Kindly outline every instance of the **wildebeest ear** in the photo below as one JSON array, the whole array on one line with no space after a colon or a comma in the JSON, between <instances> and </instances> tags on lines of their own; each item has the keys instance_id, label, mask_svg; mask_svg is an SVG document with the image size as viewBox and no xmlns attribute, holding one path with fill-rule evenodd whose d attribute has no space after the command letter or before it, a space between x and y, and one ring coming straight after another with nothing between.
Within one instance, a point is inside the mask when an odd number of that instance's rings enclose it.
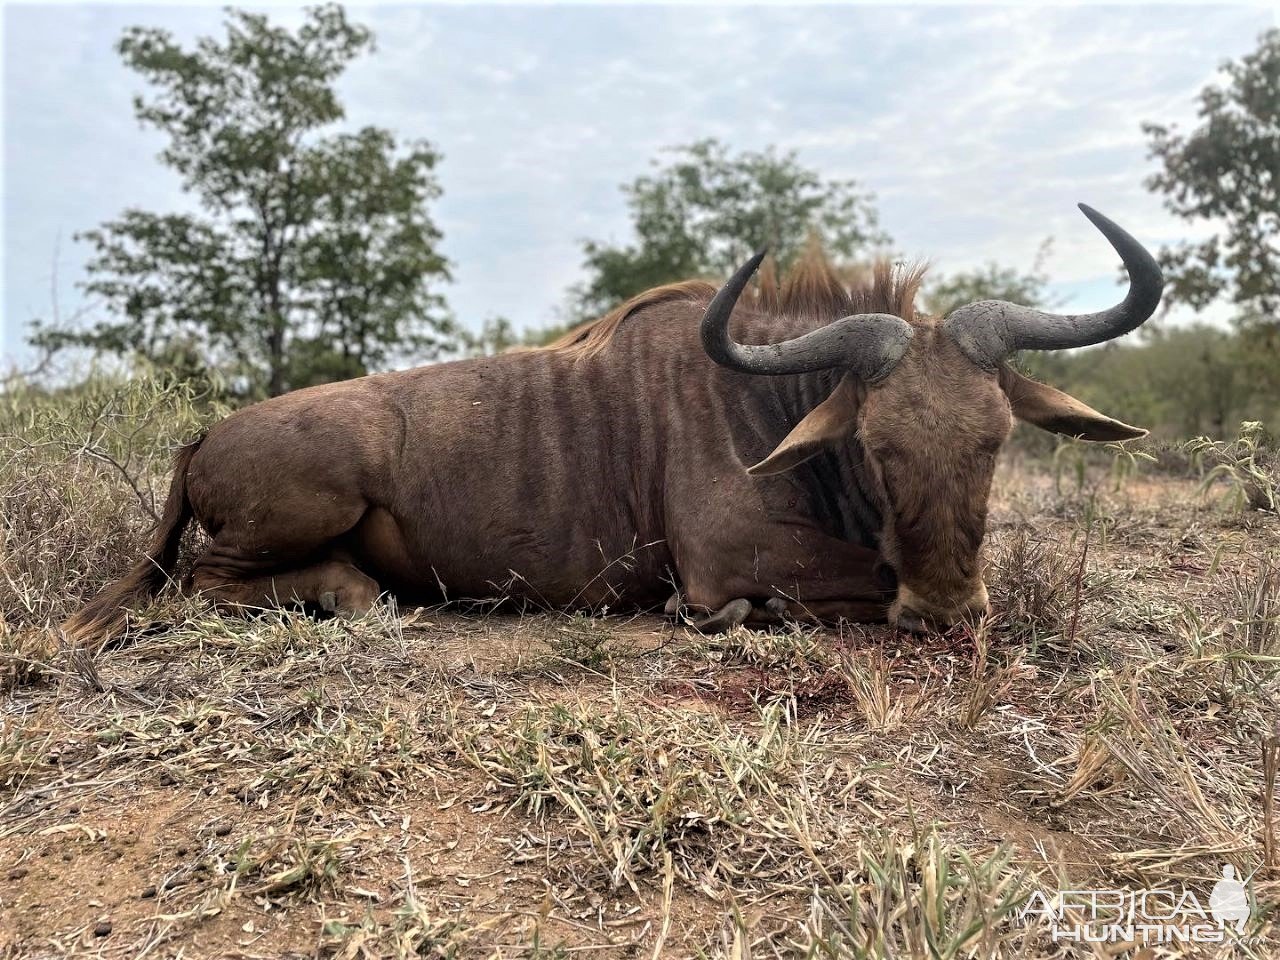
<instances>
[{"instance_id":1,"label":"wildebeest ear","mask_svg":"<svg viewBox=\"0 0 1280 960\"><path fill-rule=\"evenodd\" d=\"M839 382L831 395L807 414L764 460L748 469L748 474L755 476L770 476L786 471L821 453L824 449L842 442L856 427L856 418L859 402L859 394L853 376L846 374Z\"/></svg>"},{"instance_id":2,"label":"wildebeest ear","mask_svg":"<svg viewBox=\"0 0 1280 960\"><path fill-rule=\"evenodd\" d=\"M1023 421L1055 433L1092 441L1114 441L1138 438L1146 435L1147 431L1107 417L1066 393L1022 376L1006 365L999 367L999 383L1010 402L1014 415Z\"/></svg>"}]
</instances>

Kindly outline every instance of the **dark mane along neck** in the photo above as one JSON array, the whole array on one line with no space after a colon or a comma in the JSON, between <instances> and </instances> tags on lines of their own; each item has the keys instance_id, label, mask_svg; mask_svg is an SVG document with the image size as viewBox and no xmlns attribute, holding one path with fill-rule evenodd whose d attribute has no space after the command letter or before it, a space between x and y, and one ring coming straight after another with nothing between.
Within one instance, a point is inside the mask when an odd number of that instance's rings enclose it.
<instances>
[{"instance_id":1,"label":"dark mane along neck","mask_svg":"<svg viewBox=\"0 0 1280 960\"><path fill-rule=\"evenodd\" d=\"M737 342L758 344L780 342L848 315L863 313L889 313L911 322L916 319L915 301L924 275L924 267L895 265L883 259L862 270L838 271L816 246L809 247L780 280L771 262L762 270L755 294L733 320ZM811 459L790 471L790 482L803 491L812 520L831 535L871 547L878 546L881 523L880 507L853 422L846 443ZM767 423L770 415L777 418L769 444L774 444L831 394L845 371L837 369L789 376L754 377L746 388Z\"/></svg>"},{"instance_id":2,"label":"dark mane along neck","mask_svg":"<svg viewBox=\"0 0 1280 960\"><path fill-rule=\"evenodd\" d=\"M792 469L785 475L793 487L803 493L811 517L818 526L832 536L873 548L878 547L881 515L873 484L866 468L862 446L856 435L854 424L850 424L848 440L838 448L820 454ZM762 447L760 457L767 455L797 423L831 395L843 374L842 370L828 370L798 375L751 378L742 401L757 408L763 421L773 423L773 428Z\"/></svg>"},{"instance_id":3,"label":"dark mane along neck","mask_svg":"<svg viewBox=\"0 0 1280 960\"><path fill-rule=\"evenodd\" d=\"M664 357L678 350L684 359L666 370L677 370L670 395L677 409L694 410L701 397L709 406L700 415L718 419L730 433L737 458L744 467L761 461L812 410L830 396L844 371L836 369L798 375L750 376L710 365L699 342L698 322L717 289L706 281L693 280L657 287L638 295L599 319L577 327L545 348L578 362L618 351L632 360L627 369L644 372L650 385L658 366L645 366L645 358ZM771 260L764 265L755 288L743 295L730 323L735 340L749 345L783 341L853 313L889 313L911 322L916 318L915 301L924 273L923 267L896 265L883 260L862 268L836 269L817 245L811 245L781 274ZM878 546L881 516L853 423L847 442L836 449L820 454L777 478L759 478L767 502L802 514L828 534L870 547Z\"/></svg>"}]
</instances>

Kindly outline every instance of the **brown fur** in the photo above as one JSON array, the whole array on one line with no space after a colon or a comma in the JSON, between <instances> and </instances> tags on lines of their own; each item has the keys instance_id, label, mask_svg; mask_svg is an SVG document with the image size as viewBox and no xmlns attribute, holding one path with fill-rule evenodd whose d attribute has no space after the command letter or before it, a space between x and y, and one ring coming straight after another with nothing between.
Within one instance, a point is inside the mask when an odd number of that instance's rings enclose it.
<instances>
[{"instance_id":1,"label":"brown fur","mask_svg":"<svg viewBox=\"0 0 1280 960\"><path fill-rule=\"evenodd\" d=\"M904 265L881 259L871 265L868 277L856 278L853 284L839 275L819 245L810 243L780 281L774 258L765 260L754 292L743 297L743 304L763 312L824 323L853 313L889 313L913 322L916 318L916 299L927 269L922 264ZM653 288L634 297L602 317L582 323L550 343L543 349L566 352L576 357L591 357L603 351L625 321L653 306L666 302L687 302L705 306L718 290L710 281L690 280Z\"/></svg>"},{"instance_id":2,"label":"brown fur","mask_svg":"<svg viewBox=\"0 0 1280 960\"><path fill-rule=\"evenodd\" d=\"M578 358L588 358L601 352L608 344L622 324L631 317L645 309L662 303L683 301L705 303L715 294L715 287L706 281L692 280L664 285L644 292L632 298L600 318L580 324L548 345L545 349L563 352Z\"/></svg>"},{"instance_id":3,"label":"brown fur","mask_svg":"<svg viewBox=\"0 0 1280 960\"><path fill-rule=\"evenodd\" d=\"M787 377L751 377L713 365L702 350L698 322L715 289L703 280L672 284L646 292L545 348L385 374L301 390L236 412L179 453L164 516L147 557L67 623L73 640L96 638L123 627L126 608L154 594L169 579L183 527L193 516L213 539L194 564L193 585L216 602L236 607L305 603L343 612L365 611L384 587L411 598L513 598L548 606L660 605L677 581L690 605L722 613L714 623L739 621L744 599L820 619L952 620L986 606L978 562L994 458L1014 415L1084 436L1131 436L1134 431L1041 384L979 370L914 302L924 270L877 263L863 283L846 283L813 246L782 277L770 266L732 319L746 343L777 342L849 313L897 313L916 328L908 351L886 379L866 385L837 369ZM879 572L887 563L897 574L897 591Z\"/></svg>"},{"instance_id":4,"label":"brown fur","mask_svg":"<svg viewBox=\"0 0 1280 960\"><path fill-rule=\"evenodd\" d=\"M982 585L979 556L984 536L990 488L997 453L1014 425L1009 404L995 378L968 363L956 344L935 324L920 325L908 354L881 387L868 393L856 415L860 437L880 486L884 511L881 546L885 558L900 574L900 602L909 593L912 614L945 623L986 609L986 593Z\"/></svg>"},{"instance_id":5,"label":"brown fur","mask_svg":"<svg viewBox=\"0 0 1280 960\"><path fill-rule=\"evenodd\" d=\"M920 264L906 265L879 259L872 263L868 276L856 276L864 271L855 271L853 282L841 276L818 245L810 243L780 282L776 270L762 271L755 296L757 309L827 322L848 315L862 313L885 313L899 316L911 323L916 319L916 300L927 268Z\"/></svg>"}]
</instances>

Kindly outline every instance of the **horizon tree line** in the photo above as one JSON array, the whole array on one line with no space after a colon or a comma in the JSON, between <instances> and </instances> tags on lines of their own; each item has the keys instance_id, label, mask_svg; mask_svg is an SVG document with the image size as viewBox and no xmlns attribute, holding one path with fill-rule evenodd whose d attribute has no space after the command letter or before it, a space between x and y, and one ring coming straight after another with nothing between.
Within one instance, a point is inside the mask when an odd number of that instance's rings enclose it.
<instances>
[{"instance_id":1,"label":"horizon tree line","mask_svg":"<svg viewBox=\"0 0 1280 960\"><path fill-rule=\"evenodd\" d=\"M61 318L33 321L29 342L48 356L73 347L162 367L181 378L217 380L227 394L245 401L409 362L499 351L514 344L538 344L654 285L695 276L723 277L755 248L768 244L784 266L816 234L833 260L848 265L892 249L870 192L854 180L834 180L803 164L793 150L737 151L713 138L670 148L621 188L633 231L626 243L582 240L584 278L567 291L560 325L518 332L506 318L491 317L475 332L456 321L442 292L452 274L431 209L442 193L437 146L370 125L348 133L332 129L346 114L334 84L352 61L374 50L374 37L338 4L313 7L295 32L272 24L266 15L228 9L222 37L205 36L186 48L165 30L135 25L120 36L115 50L147 86L133 101L136 119L168 137L158 160L175 171L201 208L196 215L132 209L76 236L92 250L82 290L105 306L106 316L87 326ZM1200 357L1204 373L1230 367L1240 386L1212 399L1214 429L1227 430L1244 394L1274 402L1280 393L1280 185L1265 172L1280 156L1280 29L1262 34L1256 52L1224 65L1224 81L1200 92L1198 123L1190 132L1152 122L1142 125L1160 169L1145 182L1177 217L1221 225L1207 240L1164 248L1159 255L1168 277L1165 300L1199 310L1224 299L1235 308L1233 330L1152 328L1140 347L1112 345L1111 353L1147 350L1163 369L1188 351ZM923 293L928 309L943 314L954 303L990 297L1052 307L1046 264L1052 241L1047 238L1029 269L994 263L934 278ZM1061 360L1086 382L1089 365L1069 356ZM1073 383L1085 397L1106 385ZM1132 390L1125 402L1151 407ZM1127 384L1150 380L1127 370Z\"/></svg>"}]
</instances>

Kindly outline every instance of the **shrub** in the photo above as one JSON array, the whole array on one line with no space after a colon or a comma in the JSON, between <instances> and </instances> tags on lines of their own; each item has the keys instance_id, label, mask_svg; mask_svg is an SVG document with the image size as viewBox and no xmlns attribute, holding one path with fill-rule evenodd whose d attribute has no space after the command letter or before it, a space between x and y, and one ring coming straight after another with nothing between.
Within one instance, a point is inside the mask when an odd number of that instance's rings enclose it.
<instances>
[{"instance_id":1,"label":"shrub","mask_svg":"<svg viewBox=\"0 0 1280 960\"><path fill-rule=\"evenodd\" d=\"M190 386L147 376L128 380L96 378L72 389L46 393L21 384L0 395L0 623L10 640L21 630L44 630L57 623L137 559L168 486L171 453L226 411Z\"/></svg>"}]
</instances>

